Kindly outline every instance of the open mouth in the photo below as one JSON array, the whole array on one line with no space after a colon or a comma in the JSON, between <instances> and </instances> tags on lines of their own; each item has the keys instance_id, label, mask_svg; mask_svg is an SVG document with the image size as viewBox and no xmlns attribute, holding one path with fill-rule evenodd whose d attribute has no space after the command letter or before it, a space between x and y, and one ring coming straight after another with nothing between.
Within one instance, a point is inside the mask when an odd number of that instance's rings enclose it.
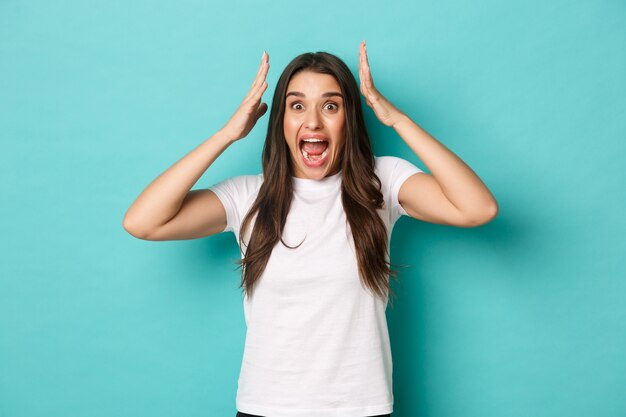
<instances>
[{"instance_id":1,"label":"open mouth","mask_svg":"<svg viewBox=\"0 0 626 417\"><path fill-rule=\"evenodd\" d=\"M317 166L321 165L324 161L328 153L329 147L329 143L327 140L316 138L304 138L299 143L301 152L305 161L306 165L311 166Z\"/></svg>"}]
</instances>

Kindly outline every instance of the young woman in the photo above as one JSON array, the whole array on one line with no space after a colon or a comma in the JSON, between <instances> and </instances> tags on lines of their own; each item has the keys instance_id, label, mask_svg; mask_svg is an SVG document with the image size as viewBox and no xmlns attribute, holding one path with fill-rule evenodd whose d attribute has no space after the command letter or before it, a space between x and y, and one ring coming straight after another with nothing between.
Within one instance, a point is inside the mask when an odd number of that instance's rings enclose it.
<instances>
[{"instance_id":1,"label":"young woman","mask_svg":"<svg viewBox=\"0 0 626 417\"><path fill-rule=\"evenodd\" d=\"M345 63L333 55L323 52L302 54L289 63L281 75L274 94L262 159L262 174L233 177L204 190L189 190L228 146L245 137L269 107L260 100L267 87L268 57L264 52L255 80L240 107L221 130L166 170L143 191L125 214L124 228L135 237L148 240L193 239L228 231L236 234L242 253L242 282L247 333L236 401L239 416L296 417L354 417L387 416L393 411L392 362L385 312L390 291L389 241L393 225L402 214L428 222L464 227L480 226L497 216L497 203L485 185L465 163L384 98L373 84L364 42L360 45L359 62L360 91L382 124L392 127L431 171L429 175L400 157L374 157L362 113L359 91L356 80Z\"/></svg>"}]
</instances>

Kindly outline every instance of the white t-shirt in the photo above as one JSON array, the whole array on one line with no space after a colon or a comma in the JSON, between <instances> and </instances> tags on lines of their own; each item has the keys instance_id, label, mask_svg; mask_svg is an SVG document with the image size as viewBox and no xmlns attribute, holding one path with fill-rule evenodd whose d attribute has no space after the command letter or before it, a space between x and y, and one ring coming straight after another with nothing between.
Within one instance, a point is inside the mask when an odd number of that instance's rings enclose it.
<instances>
[{"instance_id":1,"label":"white t-shirt","mask_svg":"<svg viewBox=\"0 0 626 417\"><path fill-rule=\"evenodd\" d=\"M296 249L289 249L279 242L274 248L265 270L257 282L251 298L244 296L244 313L247 329L243 358L238 383L236 409L241 412L269 417L361 417L388 414L393 411L392 360L385 310L388 303L375 296L360 283L354 245L341 200L341 172L320 180L294 178L294 197L283 233L283 240L290 246L302 245ZM264 177L260 174L233 177L210 187L224 205L227 216L227 225L224 231L232 231L238 239L241 222L257 196ZM398 192L404 181L412 175L423 171L403 159L387 156L375 158L375 171L381 181L385 207L379 212L386 226L389 239L394 224L399 217L407 214L398 202ZM244 237L244 243L248 242L252 229L251 224Z\"/></svg>"}]
</instances>

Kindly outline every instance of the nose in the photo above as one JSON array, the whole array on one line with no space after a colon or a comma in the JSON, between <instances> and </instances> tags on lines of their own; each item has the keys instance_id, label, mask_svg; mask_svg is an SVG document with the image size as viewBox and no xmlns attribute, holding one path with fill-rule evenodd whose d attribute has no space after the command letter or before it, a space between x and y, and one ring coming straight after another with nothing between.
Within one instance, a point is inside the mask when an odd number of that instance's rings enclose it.
<instances>
[{"instance_id":1,"label":"nose","mask_svg":"<svg viewBox=\"0 0 626 417\"><path fill-rule=\"evenodd\" d=\"M312 130L320 129L322 126L322 121L317 109L314 108L307 112L305 123L306 127L307 127Z\"/></svg>"}]
</instances>

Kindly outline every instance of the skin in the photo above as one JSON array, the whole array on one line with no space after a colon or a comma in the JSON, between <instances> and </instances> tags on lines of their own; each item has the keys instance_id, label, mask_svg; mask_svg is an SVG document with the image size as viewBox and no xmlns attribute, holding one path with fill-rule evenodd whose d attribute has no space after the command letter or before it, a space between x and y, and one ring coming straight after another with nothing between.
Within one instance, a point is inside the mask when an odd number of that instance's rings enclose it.
<instances>
[{"instance_id":1,"label":"skin","mask_svg":"<svg viewBox=\"0 0 626 417\"><path fill-rule=\"evenodd\" d=\"M372 109L379 121L385 125L393 128L420 160L424 163L431 173L419 173L408 178L400 188L398 199L401 205L411 217L427 222L451 225L462 227L472 227L484 224L492 220L498 213L497 202L483 182L462 160L414 122L382 95L374 85L369 64L366 45L364 40L359 47L359 70L360 90L368 106Z\"/></svg>"},{"instance_id":2,"label":"skin","mask_svg":"<svg viewBox=\"0 0 626 417\"><path fill-rule=\"evenodd\" d=\"M264 52L255 78L247 94L226 125L163 172L148 185L128 209L123 220L124 229L135 237L146 240L178 240L199 238L223 232L226 222L226 212L218 197L209 189L190 189L221 154L235 142L247 136L259 119L269 108L261 99L267 87L266 77L269 70L269 55ZM381 94L374 84L368 60L366 45L363 41L359 48L359 72L360 90L366 102L381 123L393 129L430 171L413 175L404 182L399 191L399 202L411 217L427 222L464 227L475 227L491 221L498 214L498 205L488 189L476 174L463 161L414 122ZM319 169L312 170L301 167L297 174L304 178L320 179L335 172L338 152L343 139L337 119L323 110L321 93L337 88L329 81L303 74L299 88L305 94L304 115L292 114L285 116L290 125L284 129L293 156L295 152L295 139L300 132L318 131L328 134L334 147L330 164Z\"/></svg>"},{"instance_id":3,"label":"skin","mask_svg":"<svg viewBox=\"0 0 626 417\"><path fill-rule=\"evenodd\" d=\"M339 170L339 159L340 151L344 142L345 110L340 87L334 76L308 71L301 71L292 77L288 85L286 96L286 107L284 117L284 136L290 150L295 177L308 179L319 180L329 175L336 174ZM318 167L309 167L304 162L300 147L300 138L307 134L316 134L323 135L329 142L327 154L322 165Z\"/></svg>"}]
</instances>

